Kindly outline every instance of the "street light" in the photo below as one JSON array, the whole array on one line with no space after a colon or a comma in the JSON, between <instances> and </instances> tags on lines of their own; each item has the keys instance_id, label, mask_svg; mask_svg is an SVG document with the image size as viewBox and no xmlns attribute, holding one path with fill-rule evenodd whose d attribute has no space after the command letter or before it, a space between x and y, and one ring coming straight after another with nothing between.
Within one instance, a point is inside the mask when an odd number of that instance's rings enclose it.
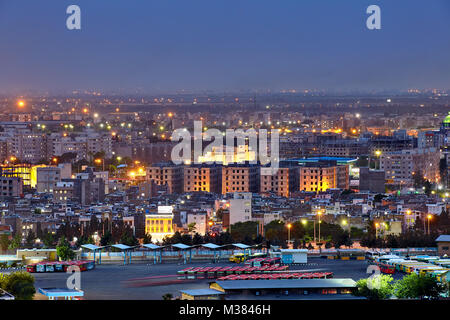
<instances>
[{"instance_id":1,"label":"street light","mask_svg":"<svg viewBox=\"0 0 450 320\"><path fill-rule=\"evenodd\" d=\"M95 159L94 161L96 162L94 163L101 164L103 165L103 171L105 171L104 163L104 159Z\"/></svg>"},{"instance_id":2,"label":"street light","mask_svg":"<svg viewBox=\"0 0 450 320\"><path fill-rule=\"evenodd\" d=\"M376 233L376 238L378 238L378 233L379 223L375 223Z\"/></svg>"},{"instance_id":3,"label":"street light","mask_svg":"<svg viewBox=\"0 0 450 320\"><path fill-rule=\"evenodd\" d=\"M380 161L380 157L382 153L382 151L380 150L376 150L375 153L376 157L377 155L378 161L378 168L379 170L381 166ZM376 167L375 168L376 170Z\"/></svg>"},{"instance_id":4,"label":"street light","mask_svg":"<svg viewBox=\"0 0 450 320\"><path fill-rule=\"evenodd\" d=\"M407 221L407 226L409 229L411 222L411 217L410 217L412 213L412 212L409 208L406 212L407 216L406 223Z\"/></svg>"},{"instance_id":5,"label":"street light","mask_svg":"<svg viewBox=\"0 0 450 320\"><path fill-rule=\"evenodd\" d=\"M432 219L432 215L430 214L428 214L427 218L428 222L427 220L428 224L428 236L430 233L430 220Z\"/></svg>"},{"instance_id":6,"label":"street light","mask_svg":"<svg viewBox=\"0 0 450 320\"><path fill-rule=\"evenodd\" d=\"M319 218L318 224L319 230L318 238L319 242L319 244L321 240L319 239L321 238L320 235L320 226L321 222L320 217L322 213L322 212L320 209L319 212L317 214Z\"/></svg>"},{"instance_id":7,"label":"street light","mask_svg":"<svg viewBox=\"0 0 450 320\"><path fill-rule=\"evenodd\" d=\"M288 231L288 245L290 245L290 230L292 226L293 225L289 224L287 225Z\"/></svg>"}]
</instances>

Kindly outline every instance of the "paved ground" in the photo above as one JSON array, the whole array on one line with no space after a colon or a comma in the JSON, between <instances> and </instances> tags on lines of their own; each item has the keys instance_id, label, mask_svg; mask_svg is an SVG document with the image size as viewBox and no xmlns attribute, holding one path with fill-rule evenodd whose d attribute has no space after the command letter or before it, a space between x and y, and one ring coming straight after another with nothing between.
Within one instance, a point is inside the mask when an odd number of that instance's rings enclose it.
<instances>
[{"instance_id":1,"label":"paved ground","mask_svg":"<svg viewBox=\"0 0 450 320\"><path fill-rule=\"evenodd\" d=\"M99 265L93 270L81 273L81 287L85 294L85 299L99 299L103 300L116 299L122 300L129 299L137 300L148 299L161 299L163 294L170 293L174 296L179 296L179 290L188 289L207 288L211 279L189 281L183 280L177 280L176 272L188 266L228 266L233 264L224 262L219 264L205 263L196 263L185 265L176 263L155 265L149 264L114 265L110 264ZM366 278L367 261L354 261L329 260L321 258L309 258L308 265L291 266L289 270L320 271L328 271L333 272L335 278L351 278L356 281L361 278ZM66 287L68 274L62 273L35 273L35 287ZM37 294L35 299L46 299L43 295ZM402 274L396 273L395 279L401 278ZM167 283L174 281L178 283Z\"/></svg>"}]
</instances>

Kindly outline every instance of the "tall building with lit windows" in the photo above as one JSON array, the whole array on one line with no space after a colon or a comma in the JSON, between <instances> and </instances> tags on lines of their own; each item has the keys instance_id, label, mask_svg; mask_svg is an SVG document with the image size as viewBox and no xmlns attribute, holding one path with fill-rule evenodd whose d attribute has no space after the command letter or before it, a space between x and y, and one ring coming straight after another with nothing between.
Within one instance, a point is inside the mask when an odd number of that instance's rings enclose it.
<instances>
[{"instance_id":1,"label":"tall building with lit windows","mask_svg":"<svg viewBox=\"0 0 450 320\"><path fill-rule=\"evenodd\" d=\"M439 149L433 148L425 148L421 149L417 148L382 154L380 158L380 169L385 171L386 184L388 185L402 187L412 187L414 184L414 179L416 175L422 175L424 179L428 180L433 183L440 182L440 171L439 167L440 159L440 154Z\"/></svg>"},{"instance_id":2,"label":"tall building with lit windows","mask_svg":"<svg viewBox=\"0 0 450 320\"><path fill-rule=\"evenodd\" d=\"M279 168L274 174L272 168L268 167L261 167L260 172L260 193L274 193L280 196L289 197L290 193L293 192L298 191L298 167L285 167Z\"/></svg>"},{"instance_id":3,"label":"tall building with lit windows","mask_svg":"<svg viewBox=\"0 0 450 320\"><path fill-rule=\"evenodd\" d=\"M161 186L167 186L168 193L183 193L183 188L184 170L183 166L173 165L169 163L162 163L153 165L147 168L146 177L146 181L153 181L156 185Z\"/></svg>"},{"instance_id":4,"label":"tall building with lit windows","mask_svg":"<svg viewBox=\"0 0 450 320\"><path fill-rule=\"evenodd\" d=\"M36 163L43 159L48 159L47 137L45 134L33 133L17 133L9 140L8 149L8 154L17 158L24 162Z\"/></svg>"},{"instance_id":5,"label":"tall building with lit windows","mask_svg":"<svg viewBox=\"0 0 450 320\"><path fill-rule=\"evenodd\" d=\"M259 185L260 181L259 174L260 167L256 165L235 165L231 166L226 166L222 167L222 194L232 193L237 192L246 192L255 193L259 192Z\"/></svg>"},{"instance_id":6,"label":"tall building with lit windows","mask_svg":"<svg viewBox=\"0 0 450 320\"><path fill-rule=\"evenodd\" d=\"M196 192L200 191L217 193L221 193L221 176L222 170L221 166L213 165L210 166L206 165L192 165L184 167L184 192Z\"/></svg>"},{"instance_id":7,"label":"tall building with lit windows","mask_svg":"<svg viewBox=\"0 0 450 320\"><path fill-rule=\"evenodd\" d=\"M334 162L319 162L315 163L307 164L299 169L299 191L319 192L334 188L345 189L349 189L349 167L346 165L338 165Z\"/></svg>"}]
</instances>

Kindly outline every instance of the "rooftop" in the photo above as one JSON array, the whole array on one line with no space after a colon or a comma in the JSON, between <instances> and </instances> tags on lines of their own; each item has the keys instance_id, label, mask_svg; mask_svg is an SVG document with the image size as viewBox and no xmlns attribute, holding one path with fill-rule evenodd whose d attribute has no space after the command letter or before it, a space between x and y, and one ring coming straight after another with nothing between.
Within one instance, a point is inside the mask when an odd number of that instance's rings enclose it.
<instances>
[{"instance_id":1,"label":"rooftop","mask_svg":"<svg viewBox=\"0 0 450 320\"><path fill-rule=\"evenodd\" d=\"M217 284L222 288L226 290L258 289L286 289L290 288L294 289L297 288L301 289L322 288L352 288L356 286L356 282L348 277L344 279L294 279L272 280L238 280L216 281Z\"/></svg>"}]
</instances>

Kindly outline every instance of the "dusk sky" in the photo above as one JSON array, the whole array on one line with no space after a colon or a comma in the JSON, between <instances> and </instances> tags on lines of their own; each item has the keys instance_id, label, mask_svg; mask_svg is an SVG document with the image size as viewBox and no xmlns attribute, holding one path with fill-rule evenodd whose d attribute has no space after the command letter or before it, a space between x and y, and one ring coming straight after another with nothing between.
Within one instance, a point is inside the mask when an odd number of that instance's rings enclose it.
<instances>
[{"instance_id":1,"label":"dusk sky","mask_svg":"<svg viewBox=\"0 0 450 320\"><path fill-rule=\"evenodd\" d=\"M0 93L18 93L26 91L59 92L80 89L148 93L175 92L182 89L195 91L206 90L223 91L296 89L371 90L419 88L450 88L450 0L398 0L394 1L356 0L125 0L118 1L104 0L0 0ZM66 29L66 7L71 4L80 5L82 13L82 31L70 31ZM371 31L366 28L366 9L371 3L381 6L382 29Z\"/></svg>"}]
</instances>

